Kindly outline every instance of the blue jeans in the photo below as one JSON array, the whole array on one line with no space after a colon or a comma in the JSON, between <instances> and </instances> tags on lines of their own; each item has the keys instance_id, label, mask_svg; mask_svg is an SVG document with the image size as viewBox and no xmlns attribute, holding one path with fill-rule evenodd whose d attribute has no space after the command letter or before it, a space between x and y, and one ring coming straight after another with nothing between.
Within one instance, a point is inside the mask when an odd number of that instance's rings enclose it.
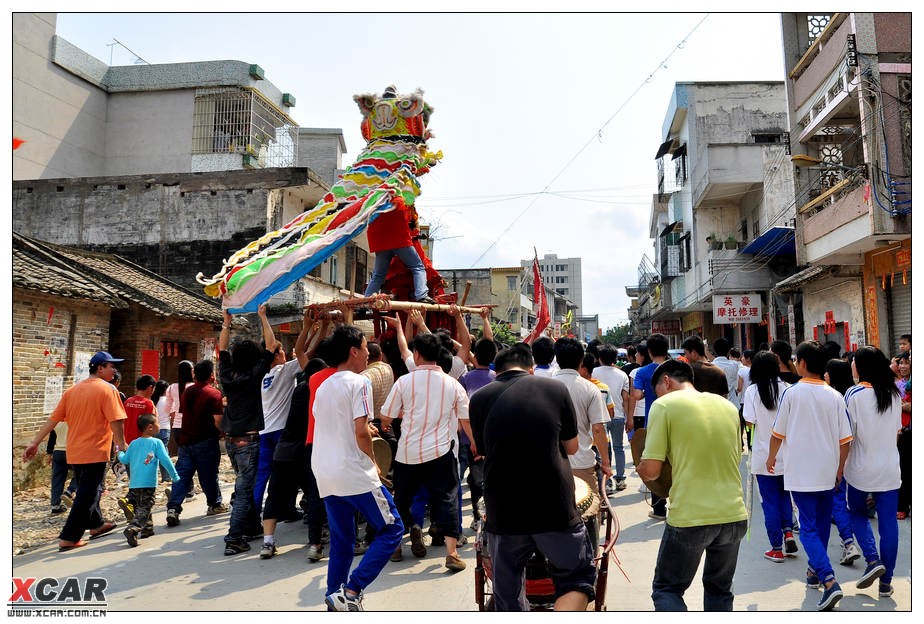
<instances>
[{"instance_id":1,"label":"blue jeans","mask_svg":"<svg viewBox=\"0 0 924 624\"><path fill-rule=\"evenodd\" d=\"M853 530L852 532L850 515L847 508L847 503L846 494L848 485L845 479L842 479L839 485L835 487L833 491L832 508L832 514L833 520L836 526L842 543L847 544L854 541Z\"/></svg>"},{"instance_id":2,"label":"blue jeans","mask_svg":"<svg viewBox=\"0 0 924 624\"><path fill-rule=\"evenodd\" d=\"M771 548L775 550L783 550L784 532L792 530L792 506L789 492L784 488L784 475L755 475L760 495L766 530Z\"/></svg>"},{"instance_id":3,"label":"blue jeans","mask_svg":"<svg viewBox=\"0 0 924 624\"><path fill-rule=\"evenodd\" d=\"M872 494L877 511L881 556L881 562L886 566L886 571L880 579L881 583L891 583L897 558L898 546L898 523L896 516L898 505L898 490L868 493L848 485L847 492L847 502L854 534L868 564L880 560L869 519L866 514L866 494Z\"/></svg>"},{"instance_id":4,"label":"blue jeans","mask_svg":"<svg viewBox=\"0 0 924 624\"><path fill-rule=\"evenodd\" d=\"M824 584L836 578L827 553L827 548L831 527L834 489L825 491L817 492L791 492L794 501L799 511L800 540L808 558L809 566Z\"/></svg>"},{"instance_id":5,"label":"blue jeans","mask_svg":"<svg viewBox=\"0 0 924 624\"><path fill-rule=\"evenodd\" d=\"M51 484L50 501L52 508L61 504L61 496L64 491L69 468L67 462L65 450L54 450L52 455L51 472ZM77 489L76 471L67 487L68 492L73 496Z\"/></svg>"},{"instance_id":6,"label":"blue jeans","mask_svg":"<svg viewBox=\"0 0 924 624\"><path fill-rule=\"evenodd\" d=\"M626 422L625 418L615 417L606 422L607 431L609 431L611 440L611 448L608 448L608 453L611 466L615 465L614 477L618 480L625 480L625 459L624 440L625 426Z\"/></svg>"},{"instance_id":7,"label":"blue jeans","mask_svg":"<svg viewBox=\"0 0 924 624\"><path fill-rule=\"evenodd\" d=\"M400 261L405 264L412 276L414 288L414 299L419 300L427 296L428 292L426 281L426 269L417 252L413 246L403 247L403 248L379 251L375 253L375 260L371 278L363 296L369 296L378 292L385 280L393 256L397 256Z\"/></svg>"},{"instance_id":8,"label":"blue jeans","mask_svg":"<svg viewBox=\"0 0 924 624\"><path fill-rule=\"evenodd\" d=\"M704 611L732 611L734 595L731 589L736 567L740 542L747 532L747 520L721 524L689 527L674 527L667 523L662 536L652 588L652 598L656 611L687 611L683 595L692 582L704 553L706 558L703 571Z\"/></svg>"},{"instance_id":9,"label":"blue jeans","mask_svg":"<svg viewBox=\"0 0 924 624\"><path fill-rule=\"evenodd\" d=\"M260 450L255 483L254 486L254 503L259 514L263 507L264 496L271 472L275 448L284 430L281 429L276 431L266 433L260 435Z\"/></svg>"},{"instance_id":10,"label":"blue jeans","mask_svg":"<svg viewBox=\"0 0 924 624\"><path fill-rule=\"evenodd\" d=\"M179 515L182 511L182 505L188 492L192 491L194 474L198 474L199 483L206 497L208 507L222 503L222 497L219 486L218 475L221 453L218 439L212 438L188 445L179 446L177 452L177 460L175 466L180 479L172 485L171 494L167 503L167 509L175 509Z\"/></svg>"},{"instance_id":11,"label":"blue jeans","mask_svg":"<svg viewBox=\"0 0 924 624\"><path fill-rule=\"evenodd\" d=\"M260 448L259 435L253 435L248 442L245 436L235 437L226 435L225 442L228 455L236 475L229 529L224 542L239 542L247 535L257 535L262 534L262 525L259 513L254 503L254 489Z\"/></svg>"},{"instance_id":12,"label":"blue jeans","mask_svg":"<svg viewBox=\"0 0 924 624\"><path fill-rule=\"evenodd\" d=\"M157 436L163 443L166 448L170 437L170 429L159 429ZM168 482L171 480L169 474L165 468L162 465L160 468L160 478L161 482Z\"/></svg>"},{"instance_id":13,"label":"blue jeans","mask_svg":"<svg viewBox=\"0 0 924 624\"><path fill-rule=\"evenodd\" d=\"M330 527L330 544L326 596L338 590L342 584L356 592L363 591L381 572L400 543L404 531L404 527L391 496L383 485L379 490L347 497L329 496L323 499ZM350 567L353 561L356 536L355 516L358 511L374 530L374 538L356 568L350 574Z\"/></svg>"}]
</instances>

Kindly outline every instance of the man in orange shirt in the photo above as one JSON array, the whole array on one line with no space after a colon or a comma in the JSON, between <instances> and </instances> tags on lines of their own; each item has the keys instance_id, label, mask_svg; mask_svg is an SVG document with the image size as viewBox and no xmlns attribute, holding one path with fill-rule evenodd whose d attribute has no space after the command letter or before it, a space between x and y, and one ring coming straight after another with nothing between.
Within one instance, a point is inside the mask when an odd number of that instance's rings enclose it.
<instances>
[{"instance_id":1,"label":"man in orange shirt","mask_svg":"<svg viewBox=\"0 0 924 624\"><path fill-rule=\"evenodd\" d=\"M68 422L68 462L74 465L78 489L67 519L59 535L59 551L65 551L84 546L87 542L81 539L86 530L90 529L90 540L111 532L117 525L103 519L99 505L99 488L103 481L113 441L118 449L125 447L123 425L126 415L117 390L110 382L116 371L115 364L125 360L112 357L108 352L98 351L91 359L89 365L90 376L65 391L58 405L23 453L23 461L30 461L36 454L39 444L59 422Z\"/></svg>"}]
</instances>

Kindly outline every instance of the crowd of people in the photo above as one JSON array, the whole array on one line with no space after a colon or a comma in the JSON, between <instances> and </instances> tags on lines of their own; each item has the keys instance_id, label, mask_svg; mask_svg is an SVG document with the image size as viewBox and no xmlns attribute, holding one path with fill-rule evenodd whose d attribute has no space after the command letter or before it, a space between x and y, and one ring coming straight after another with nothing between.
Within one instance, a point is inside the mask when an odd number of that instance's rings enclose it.
<instances>
[{"instance_id":1,"label":"crowd of people","mask_svg":"<svg viewBox=\"0 0 924 624\"><path fill-rule=\"evenodd\" d=\"M594 340L586 345L569 336L504 346L493 339L488 308L482 309L483 334L470 336L460 309L450 309L457 331L430 330L422 313L412 309L405 318L385 317L381 342L370 340L343 305L335 322L304 319L293 349L288 354L260 307L262 341L230 338L232 316L225 311L216 361L180 362L176 384L141 375L131 397L122 397L112 382L119 359L101 350L90 361L90 377L71 387L23 453L25 461L34 457L41 441L53 431L51 513L70 511L57 543L61 552L77 548L117 527L99 511L104 474L113 457L128 467L129 491L118 503L129 523L122 533L130 547L154 533L151 515L159 480L170 484L166 507L166 527L177 527L197 475L209 517L230 512L223 553L229 557L251 550L251 542L261 540L260 559L277 556L276 523L301 519L307 524L307 561L328 560L325 602L331 611L361 611L364 591L391 561L402 561L405 534L413 557L427 557L428 546L445 546L445 568L454 573L467 568L457 548L465 543L462 481L468 482L473 528L483 524L486 556L491 558L494 609L528 610L524 578L526 562L538 551L551 565L556 610L583 610L595 598L597 535L575 504L576 479L605 498L626 490L626 440L637 454L635 469L652 506L648 517L666 522L651 588L655 610L687 610L683 598L703 558L704 610L731 610L739 543L747 532L749 512L739 469L744 453L760 499L769 547L764 558L782 564L804 552L808 560L805 584L821 590L818 610L830 610L844 595L826 551L832 521L840 534L843 566L863 557L867 565L855 584L862 589L878 581L878 596L890 597L898 547L898 523L910 514L911 336L902 336L901 351L891 359L873 346L842 354L838 343L803 342L795 348L782 340L741 352L723 337L708 345L696 335L681 342L682 355L670 357L668 338L658 333L623 349ZM235 473L234 492L226 505L217 479L223 446ZM877 517L878 545L869 522Z\"/></svg>"}]
</instances>

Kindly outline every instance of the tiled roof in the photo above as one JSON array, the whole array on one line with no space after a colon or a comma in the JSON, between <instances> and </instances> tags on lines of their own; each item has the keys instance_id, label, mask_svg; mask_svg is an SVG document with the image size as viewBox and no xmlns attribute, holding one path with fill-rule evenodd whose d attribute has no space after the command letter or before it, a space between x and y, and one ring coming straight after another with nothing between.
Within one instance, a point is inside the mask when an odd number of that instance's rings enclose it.
<instances>
[{"instance_id":1,"label":"tiled roof","mask_svg":"<svg viewBox=\"0 0 924 624\"><path fill-rule=\"evenodd\" d=\"M26 237L13 232L13 286L71 297L84 298L104 302L118 308L126 308L131 301L162 316L185 318L217 323L223 321L219 303L189 290L116 255L89 251L74 247L48 243Z\"/></svg>"}]
</instances>

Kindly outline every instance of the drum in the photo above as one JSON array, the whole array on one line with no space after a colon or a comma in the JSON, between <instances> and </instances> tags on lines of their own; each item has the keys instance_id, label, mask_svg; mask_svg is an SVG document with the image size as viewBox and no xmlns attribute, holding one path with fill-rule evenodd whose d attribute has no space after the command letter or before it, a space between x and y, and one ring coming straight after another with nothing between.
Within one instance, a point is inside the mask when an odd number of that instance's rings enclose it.
<instances>
[{"instance_id":1,"label":"drum","mask_svg":"<svg viewBox=\"0 0 924 624\"><path fill-rule=\"evenodd\" d=\"M587 482L577 477L573 477L575 494L575 502L582 519L585 523L589 520L596 517L600 509L600 500L596 493L593 492Z\"/></svg>"},{"instance_id":2,"label":"drum","mask_svg":"<svg viewBox=\"0 0 924 624\"><path fill-rule=\"evenodd\" d=\"M653 494L662 498L667 498L674 480L670 461L666 458L661 467L661 474L653 482L642 478L642 482ZM642 454L645 450L645 439L648 432L646 429L636 429L634 434L629 442L632 452L632 461L637 469L642 460Z\"/></svg>"},{"instance_id":3,"label":"drum","mask_svg":"<svg viewBox=\"0 0 924 624\"><path fill-rule=\"evenodd\" d=\"M387 441L380 437L373 437L372 442L372 447L375 463L382 475L382 482L387 488L392 489L392 483L386 478L391 468L393 457L391 448Z\"/></svg>"}]
</instances>

